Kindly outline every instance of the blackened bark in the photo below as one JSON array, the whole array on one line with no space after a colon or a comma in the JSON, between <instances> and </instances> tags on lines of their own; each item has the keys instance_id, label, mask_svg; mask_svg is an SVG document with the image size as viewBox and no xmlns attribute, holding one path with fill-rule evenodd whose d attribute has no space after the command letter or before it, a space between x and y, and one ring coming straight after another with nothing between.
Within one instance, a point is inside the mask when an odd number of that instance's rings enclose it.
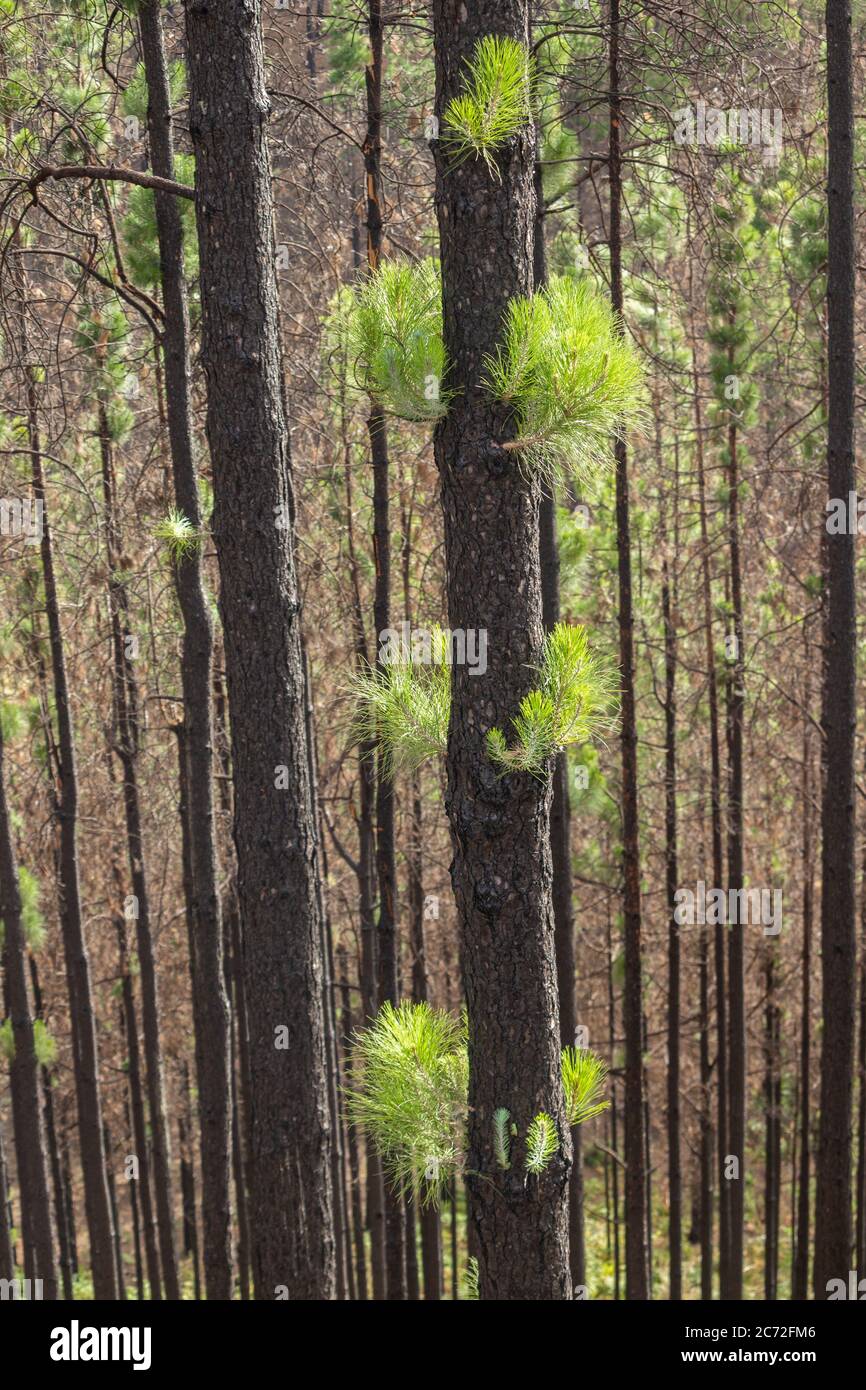
<instances>
[{"instance_id":1,"label":"blackened bark","mask_svg":"<svg viewBox=\"0 0 866 1390\"><path fill-rule=\"evenodd\" d=\"M801 997L798 1116L799 1143L796 1222L792 1274L792 1299L805 1301L808 1297L809 1283L811 1190L811 1025L812 941L814 921L814 838L812 818L813 786L812 767L810 653L808 626L804 624L804 653L807 676L804 697L801 798L802 810L802 918ZM864 883L866 883L866 864L864 864Z\"/></svg>"},{"instance_id":2,"label":"blackened bark","mask_svg":"<svg viewBox=\"0 0 866 1390\"><path fill-rule=\"evenodd\" d=\"M152 1301L159 1301L162 1297L161 1280L151 1188L150 1162L141 1073L141 1067L132 979L128 966L124 920L118 916L116 924L123 1012L126 1041L127 1075L129 1088L134 1151L138 1161L138 1187L144 1231L145 1257Z\"/></svg>"},{"instance_id":3,"label":"blackened bark","mask_svg":"<svg viewBox=\"0 0 866 1390\"><path fill-rule=\"evenodd\" d=\"M663 566L662 601L665 642L665 849L668 916L667 1108L669 1233L669 1299L678 1302L682 1297L682 1186L680 1130L680 935L675 913L675 898L678 888L677 802L677 708L676 693L677 635L671 600L671 588L667 562Z\"/></svg>"},{"instance_id":4,"label":"blackened bark","mask_svg":"<svg viewBox=\"0 0 866 1390\"><path fill-rule=\"evenodd\" d=\"M118 1288L103 1132L96 1027L88 953L85 941L78 861L78 786L75 743L54 564L52 530L47 503L34 373L27 369L28 434L34 496L43 506L41 553L60 754L59 791L55 799L55 813L59 828L60 847L58 892L73 1040L73 1053L80 1147L95 1299L114 1299Z\"/></svg>"},{"instance_id":5,"label":"blackened bark","mask_svg":"<svg viewBox=\"0 0 866 1390\"><path fill-rule=\"evenodd\" d=\"M156 1206L162 1277L166 1298L179 1301L180 1294L174 1237L169 1138L164 1095L158 978L150 919L150 906L138 774L140 733L138 681L127 645L130 638L128 593L121 577L123 561L113 446L108 425L106 400L100 389L98 411L106 537L109 609L112 635L115 748L123 770L123 794L130 879L135 900L136 939L140 971L143 1029L146 1064L146 1082L152 1138L153 1183Z\"/></svg>"},{"instance_id":6,"label":"blackened bark","mask_svg":"<svg viewBox=\"0 0 866 1390\"><path fill-rule=\"evenodd\" d=\"M571 847L571 817L567 754L563 752L556 757L553 772L553 791L550 815L550 832L552 871L552 897L560 1020L560 1039L563 1048L575 1046L577 1027L576 990L576 932L572 894ZM540 500L539 523L543 621L545 632L551 632L560 619L559 581L559 557L556 500L553 490L544 487ZM573 1286L584 1286L586 1280L583 1199L582 1137L580 1126L572 1128L573 1160L569 1181L569 1256ZM544 235L542 164L536 160L534 176L536 202L533 279L536 291L548 282Z\"/></svg>"},{"instance_id":7,"label":"blackened bark","mask_svg":"<svg viewBox=\"0 0 866 1390\"><path fill-rule=\"evenodd\" d=\"M293 552L294 503L282 386L270 160L266 129L268 110L258 0L188 0L186 8L190 86L190 128L196 154L196 204L202 285L202 356L208 387L207 429L214 474L214 534L219 560L235 791L235 838L247 993L256 1006L250 1011L252 1153L250 1211L256 1298L273 1299L284 1286L293 1300L334 1298L335 1278L322 970L316 851L304 726L299 597Z\"/></svg>"},{"instance_id":8,"label":"blackened bark","mask_svg":"<svg viewBox=\"0 0 866 1390\"><path fill-rule=\"evenodd\" d=\"M736 417L731 409L728 427L728 535L733 631L735 651L727 685L728 765L727 853L729 901L742 901L732 896L741 892L744 881L743 759L744 701L745 694L744 633L739 521L738 435ZM733 1301L743 1299L743 1260L746 1120L746 1031L744 961L744 923L738 918L729 924L728 953L729 1019L729 1155L737 1161L737 1175L730 1185L729 1234L729 1283L725 1296ZM732 347L729 351L729 370L733 373L736 366Z\"/></svg>"},{"instance_id":9,"label":"blackened bark","mask_svg":"<svg viewBox=\"0 0 866 1390\"><path fill-rule=\"evenodd\" d=\"M615 443L616 485L616 520L619 590L619 643L621 687L622 831L624 886L623 902L625 955L624 1020L625 1042L625 1122L626 1295L630 1302L649 1298L646 1238L646 1186L644 1140L642 1031L643 1025L642 989L637 734L636 721L628 455L623 437ZM609 64L609 230L611 297L616 315L621 316L624 308L622 270L622 172L620 72L620 23L619 0L611 0Z\"/></svg>"},{"instance_id":10,"label":"blackened bark","mask_svg":"<svg viewBox=\"0 0 866 1390\"><path fill-rule=\"evenodd\" d=\"M5 931L3 955L5 1008L11 1024L13 1051L9 1068L26 1278L43 1280L43 1298L54 1301L58 1295L53 1226L42 1119L38 1064L34 1048L34 1029L27 984L26 949L16 855L6 789L3 734L0 726L0 915Z\"/></svg>"},{"instance_id":11,"label":"blackened bark","mask_svg":"<svg viewBox=\"0 0 866 1390\"><path fill-rule=\"evenodd\" d=\"M375 846L378 887L378 1001L396 1003L399 995L399 972L396 912L395 803L393 782L381 757L377 761L375 816ZM367 223L367 267L374 274L381 260L383 227L381 181L382 86L384 25L380 0L369 0L368 13L371 60L366 70L367 129L363 149L366 179ZM373 476L374 619L377 669L381 669L380 646L382 633L390 627L391 549L389 491L389 457L386 421L381 404L372 400L368 424ZM390 1188L386 1186L384 1207L387 1300L400 1301L407 1298L406 1239L406 1216L404 1204Z\"/></svg>"},{"instance_id":12,"label":"blackened bark","mask_svg":"<svg viewBox=\"0 0 866 1390\"><path fill-rule=\"evenodd\" d=\"M230 1299L232 1282L230 1191L230 1057L228 1003L224 985L219 869L214 821L212 708L213 624L204 584L200 551L195 547L175 565L175 582L184 625L181 667L188 780L191 869L194 894L192 907L197 969L193 985L193 1000L203 1185L203 1253L208 1299ZM183 229L176 201L170 194L154 193L165 316L164 348L167 419L176 505L198 532L202 525L192 435L189 370L189 326L184 274ZM174 160L170 92L158 0L144 0L139 9L142 50L148 90L148 135L152 168L160 177L173 178Z\"/></svg>"},{"instance_id":13,"label":"blackened bark","mask_svg":"<svg viewBox=\"0 0 866 1390\"><path fill-rule=\"evenodd\" d=\"M827 536L827 577L824 682L821 717L827 756L822 812L822 894L821 913L823 1042L821 1062L820 1115L817 1161L814 1288L815 1299L826 1299L828 1280L847 1277L852 1250L851 1159L856 953L854 861L855 845L854 753L856 722L856 650L855 535L846 533ZM828 118L828 402L827 499L847 499L856 486L854 463L854 323L855 258L853 192L853 114L851 0L826 0Z\"/></svg>"},{"instance_id":14,"label":"blackened bark","mask_svg":"<svg viewBox=\"0 0 866 1390\"><path fill-rule=\"evenodd\" d=\"M703 447L703 432L699 374L696 355L693 351L693 383L697 474L702 563L703 611L710 725L711 781L710 785L713 885L721 887L723 879L723 862L720 735L713 626L712 588ZM719 1188L719 1269L720 1297L726 1297L729 1279L730 1255L730 1183L726 1175L726 1155L728 1151L728 1052L725 941L725 927L717 922L714 931L714 957L716 984L717 1157Z\"/></svg>"},{"instance_id":15,"label":"blackened bark","mask_svg":"<svg viewBox=\"0 0 866 1390\"><path fill-rule=\"evenodd\" d=\"M509 298L532 290L534 202L534 131L526 127L497 152L498 176L479 158L456 164L436 143L436 197L442 255L444 336L456 397L434 436L444 512L449 624L452 629L486 629L489 667L484 678L453 666L446 797L454 853L451 872L460 921L470 1060L467 1184L470 1247L478 1260L481 1299L570 1300L567 1191L572 1152L562 1093L549 838L551 777L499 776L486 755L485 734L494 725L507 731L540 661L543 639L539 546L539 484L526 477L512 454L497 447L515 434L510 412L481 389L484 354L495 350ZM527 45L529 20L526 0L482 0L470 10L458 0L435 0L436 111L462 90L463 64L479 38L492 31ZM528 1178L524 1168L526 1131L540 1110L554 1118L561 1145L544 1174ZM519 1133L510 1170L496 1170L493 1148L493 1113L507 1107Z\"/></svg>"}]
</instances>

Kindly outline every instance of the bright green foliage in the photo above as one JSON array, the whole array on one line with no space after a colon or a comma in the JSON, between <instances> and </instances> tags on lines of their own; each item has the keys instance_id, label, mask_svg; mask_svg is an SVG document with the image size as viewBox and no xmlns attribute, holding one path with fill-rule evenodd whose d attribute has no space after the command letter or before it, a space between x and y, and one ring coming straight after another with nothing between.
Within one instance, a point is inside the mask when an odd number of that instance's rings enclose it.
<instances>
[{"instance_id":1,"label":"bright green foliage","mask_svg":"<svg viewBox=\"0 0 866 1390\"><path fill-rule=\"evenodd\" d=\"M515 297L508 306L502 339L494 354L486 356L486 386L495 397L513 406L519 436L504 447L517 449L527 467L555 483L566 473L585 485L611 456L611 439L641 418L641 365L633 345L621 334L610 304L587 280L555 275L548 286L528 297Z\"/></svg>"},{"instance_id":2,"label":"bright green foliage","mask_svg":"<svg viewBox=\"0 0 866 1390\"><path fill-rule=\"evenodd\" d=\"M355 676L351 688L356 700L353 733L359 743L377 743L383 757L383 764L389 775L402 771L413 771L429 758L444 753L446 747L451 695L450 668L445 658L445 643L443 630L435 628L432 634L432 661L428 664L417 664L405 658L390 661L380 669L369 668Z\"/></svg>"},{"instance_id":3,"label":"bright green foliage","mask_svg":"<svg viewBox=\"0 0 866 1390\"><path fill-rule=\"evenodd\" d=\"M144 288L159 286L161 276L154 193L150 189L131 187L127 197L126 212L122 222L124 253L128 269L135 284ZM195 223L195 203L190 199L177 197L176 202L183 229L185 276L193 292L197 286L198 268L198 250ZM193 155L177 153L174 162L174 177L178 182L193 186L195 177L195 163Z\"/></svg>"},{"instance_id":4,"label":"bright green foliage","mask_svg":"<svg viewBox=\"0 0 866 1390\"><path fill-rule=\"evenodd\" d=\"M565 747L586 742L609 725L616 700L617 676L590 653L586 631L583 627L558 624L545 640L539 687L527 693L512 724L514 742L510 747L502 730L493 728L487 734L487 754L503 773L525 771L540 777L546 773L550 757ZM432 632L430 663L417 663L404 656L390 660L380 669L368 668L355 676L349 687L356 703L351 730L356 743L377 743L389 776L416 769L425 761L446 751L451 699L450 668L447 659L447 634L437 627Z\"/></svg>"},{"instance_id":5,"label":"bright green foliage","mask_svg":"<svg viewBox=\"0 0 866 1390\"><path fill-rule=\"evenodd\" d=\"M43 1067L50 1068L55 1063L57 1056L57 1043L48 1030L43 1020L35 1019L33 1023L34 1054L38 1063Z\"/></svg>"},{"instance_id":6,"label":"bright green foliage","mask_svg":"<svg viewBox=\"0 0 866 1390\"><path fill-rule=\"evenodd\" d=\"M510 1112L506 1109L501 1107L496 1109L493 1116L493 1131L494 1151L497 1164L501 1169L506 1170L511 1166L510 1154L511 1144L510 1121Z\"/></svg>"},{"instance_id":7,"label":"bright green foliage","mask_svg":"<svg viewBox=\"0 0 866 1390\"><path fill-rule=\"evenodd\" d=\"M427 1201L436 1201L451 1177L463 1169L468 1111L468 1061L466 1024L459 1025L448 1013L406 1001L395 1007L386 1002L370 1025L355 1035L349 1101L351 1120L364 1128L382 1156L391 1181L400 1192L413 1191ZM566 1049L562 1056L566 1111L570 1125L582 1123L606 1108L600 1092L607 1072L604 1063L588 1050ZM543 1171L560 1145L552 1117L543 1112L535 1117L525 1133L525 1169L533 1174ZM518 1132L506 1107L499 1107L493 1115L492 1151L496 1168L505 1171L511 1168L512 1140Z\"/></svg>"},{"instance_id":8,"label":"bright green foliage","mask_svg":"<svg viewBox=\"0 0 866 1390\"><path fill-rule=\"evenodd\" d=\"M533 78L533 62L523 45L510 38L488 34L476 44L472 58L466 61L467 78L465 91L450 102L443 115L440 141L461 160L473 154L484 159L491 171L499 175L492 154L532 120L531 102Z\"/></svg>"},{"instance_id":9,"label":"bright green foliage","mask_svg":"<svg viewBox=\"0 0 866 1390\"><path fill-rule=\"evenodd\" d=\"M464 1276L464 1300L469 1301L476 1301L480 1300L479 1281L479 1265L476 1257L469 1257Z\"/></svg>"},{"instance_id":10,"label":"bright green foliage","mask_svg":"<svg viewBox=\"0 0 866 1390\"><path fill-rule=\"evenodd\" d=\"M22 928L26 944L34 951L39 951L44 944L45 934L44 922L40 905L40 887L38 879L24 866L20 866L18 873ZM0 919L0 951L5 943L5 923Z\"/></svg>"},{"instance_id":11,"label":"bright green foliage","mask_svg":"<svg viewBox=\"0 0 866 1390\"><path fill-rule=\"evenodd\" d=\"M562 1052L562 1072L568 1120L572 1127L592 1118L606 1110L610 1103L603 1095L607 1076L607 1066L597 1055L588 1049L568 1047Z\"/></svg>"},{"instance_id":12,"label":"bright green foliage","mask_svg":"<svg viewBox=\"0 0 866 1390\"><path fill-rule=\"evenodd\" d=\"M465 1030L451 1016L424 1003L403 1002L396 1007L385 1002L371 1026L355 1035L353 1054L353 1087L348 1094L352 1121L363 1126L374 1140L390 1178L398 1191L415 1193L426 1201L433 1200L461 1165L468 1077Z\"/></svg>"},{"instance_id":13,"label":"bright green foliage","mask_svg":"<svg viewBox=\"0 0 866 1390\"><path fill-rule=\"evenodd\" d=\"M510 747L502 730L493 727L487 734L488 756L503 772L524 771L540 777L546 772L550 758L566 746L587 742L609 723L616 692L616 677L590 652L586 629L561 623L546 637L540 673L540 685L525 696L512 723L514 741Z\"/></svg>"},{"instance_id":14,"label":"bright green foliage","mask_svg":"<svg viewBox=\"0 0 866 1390\"><path fill-rule=\"evenodd\" d=\"M404 419L418 421L439 419L447 410L447 395L442 386L446 368L442 329L440 268L437 260L429 258L415 265L402 261L388 261L361 283L350 302L343 301L343 312L348 311L347 335L350 360L354 361L358 385L392 414Z\"/></svg>"},{"instance_id":15,"label":"bright green foliage","mask_svg":"<svg viewBox=\"0 0 866 1390\"><path fill-rule=\"evenodd\" d=\"M14 1060L15 1054L15 1042L12 1027L12 1023L11 1018L6 1018L0 1025L0 1054L6 1061L10 1063Z\"/></svg>"},{"instance_id":16,"label":"bright green foliage","mask_svg":"<svg viewBox=\"0 0 866 1390\"><path fill-rule=\"evenodd\" d=\"M173 562L177 563L197 550L201 543L201 534L180 509L173 507L156 527L154 533L157 538L165 543Z\"/></svg>"},{"instance_id":17,"label":"bright green foliage","mask_svg":"<svg viewBox=\"0 0 866 1390\"><path fill-rule=\"evenodd\" d=\"M559 1138L553 1119L545 1112L540 1112L532 1121L527 1132L525 1168L527 1172L537 1175L544 1171L559 1148Z\"/></svg>"}]
</instances>

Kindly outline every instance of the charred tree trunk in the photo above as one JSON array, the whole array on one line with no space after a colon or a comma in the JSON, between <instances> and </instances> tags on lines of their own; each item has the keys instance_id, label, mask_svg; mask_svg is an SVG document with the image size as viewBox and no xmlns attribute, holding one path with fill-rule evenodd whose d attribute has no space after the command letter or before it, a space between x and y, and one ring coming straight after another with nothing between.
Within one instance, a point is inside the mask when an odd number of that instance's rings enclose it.
<instances>
[{"instance_id":1,"label":"charred tree trunk","mask_svg":"<svg viewBox=\"0 0 866 1390\"><path fill-rule=\"evenodd\" d=\"M204 584L200 550L196 546L176 560L175 581L184 627L181 662L186 754L189 771L189 823L196 964L193 997L203 1188L203 1255L208 1299L230 1299L232 1284L230 1189L230 1057L228 1005L224 985L219 869L214 821L212 684L213 656L213 625ZM192 436L189 371L189 326L184 274L183 229L177 203L170 194L154 193L165 316L164 346L167 420L176 505L199 534L202 524ZM175 177L170 91L158 0L143 0L138 12L148 95L148 135L153 172L164 178Z\"/></svg>"},{"instance_id":2,"label":"charred tree trunk","mask_svg":"<svg viewBox=\"0 0 866 1390\"><path fill-rule=\"evenodd\" d=\"M822 812L822 892L821 915L823 1040L821 1061L820 1114L817 1160L814 1283L814 1298L825 1299L829 1279L846 1277L852 1253L851 1160L856 954L854 861L855 847L856 618L855 536L848 527L843 534L827 534L827 578L822 726L825 740L826 764ZM853 108L851 0L826 0L828 118L828 390L827 498L847 500L856 487L854 460L854 319L855 263L853 188Z\"/></svg>"},{"instance_id":3,"label":"charred tree trunk","mask_svg":"<svg viewBox=\"0 0 866 1390\"><path fill-rule=\"evenodd\" d=\"M299 596L294 559L294 501L282 380L271 179L260 5L234 0L188 0L186 9L190 83L190 125L196 156L196 206L202 282L202 356L208 388L207 430L214 473L214 535L219 559L235 792L235 839L247 993L257 1006L250 1013L252 1140L250 1211L255 1297L272 1300L286 1289L293 1300L334 1298L335 1280L319 896L316 882L318 867L305 734ZM221 971L213 987L222 992Z\"/></svg>"},{"instance_id":4,"label":"charred tree trunk","mask_svg":"<svg viewBox=\"0 0 866 1390\"><path fill-rule=\"evenodd\" d=\"M3 953L5 1012L10 1021L13 1050L9 1066L17 1168L20 1196L25 1278L42 1281L44 1299L57 1300L58 1285L39 1084L39 1067L34 1048L34 1029L27 983L26 948L16 855L6 791L3 733L0 725L0 915L5 931Z\"/></svg>"},{"instance_id":5,"label":"charred tree trunk","mask_svg":"<svg viewBox=\"0 0 866 1390\"><path fill-rule=\"evenodd\" d=\"M646 1234L646 1175L644 1169L644 1125L642 1032L643 1028L637 741L628 459L625 439L618 438L615 445L616 479L616 522L619 589L619 647L621 680L622 834L623 838L625 966L624 1024L625 1036L625 1122L626 1295L630 1302L649 1298ZM622 266L622 113L620 90L620 45L621 33L619 0L611 0L609 64L609 232L611 297L615 312L621 317L624 309Z\"/></svg>"},{"instance_id":6,"label":"charred tree trunk","mask_svg":"<svg viewBox=\"0 0 866 1390\"><path fill-rule=\"evenodd\" d=\"M486 678L478 679L463 664L452 667L452 705L448 745L446 805L453 835L452 878L460 920L470 1059L467 1181L470 1247L478 1260L481 1299L570 1300L567 1199L572 1150L562 1092L549 837L551 782L522 774L499 777L487 755L485 733L493 725L508 729L540 661L543 637L539 544L539 484L525 476L513 454L500 446L515 433L510 411L480 388L484 354L495 350L509 298L532 290L534 210L534 131L525 127L499 150L495 175L481 158L456 164L435 141L437 206L442 258L445 345L456 395L434 435L444 513L449 626L453 629L487 629L490 659ZM482 0L470 10L456 0L439 0L433 5L437 112L461 90L463 64L478 39L491 31L528 45L529 20L527 0ZM511 1170L496 1170L493 1149L493 1114L498 1107L507 1107L521 1137L540 1110L553 1117L561 1147L544 1173L527 1181L519 1140Z\"/></svg>"}]
</instances>

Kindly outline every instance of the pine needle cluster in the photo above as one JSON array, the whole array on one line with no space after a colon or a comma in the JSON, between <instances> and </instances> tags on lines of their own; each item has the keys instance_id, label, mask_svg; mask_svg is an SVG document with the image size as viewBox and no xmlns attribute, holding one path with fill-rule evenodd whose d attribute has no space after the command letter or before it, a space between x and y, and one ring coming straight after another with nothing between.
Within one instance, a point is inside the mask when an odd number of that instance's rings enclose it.
<instances>
[{"instance_id":1,"label":"pine needle cluster","mask_svg":"<svg viewBox=\"0 0 866 1390\"><path fill-rule=\"evenodd\" d=\"M494 397L513 406L519 435L503 447L518 450L524 465L553 485L567 475L585 486L611 459L611 440L642 418L640 360L630 341L622 335L610 304L587 280L555 275L548 286L527 297L517 297L508 304L502 338L494 353L485 357L485 385Z\"/></svg>"}]
</instances>

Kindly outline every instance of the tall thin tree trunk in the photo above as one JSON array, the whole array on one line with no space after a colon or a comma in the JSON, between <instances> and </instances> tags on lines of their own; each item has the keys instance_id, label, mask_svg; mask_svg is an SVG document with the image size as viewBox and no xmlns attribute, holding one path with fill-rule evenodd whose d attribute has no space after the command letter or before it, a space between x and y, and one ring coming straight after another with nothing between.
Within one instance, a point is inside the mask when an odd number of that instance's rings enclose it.
<instances>
[{"instance_id":1,"label":"tall thin tree trunk","mask_svg":"<svg viewBox=\"0 0 866 1390\"><path fill-rule=\"evenodd\" d=\"M59 904L69 998L80 1147L95 1299L108 1301L118 1296L118 1285L104 1143L95 1014L92 993L89 958L85 941L78 858L78 784L76 756L58 590L54 570L53 537L45 483L34 371L27 368L28 447L30 451L34 497L43 507L41 554L56 711L60 765L60 785L55 804L60 840Z\"/></svg>"},{"instance_id":2,"label":"tall thin tree trunk","mask_svg":"<svg viewBox=\"0 0 866 1390\"><path fill-rule=\"evenodd\" d=\"M158 1301L162 1299L161 1277L157 1246L156 1229L151 1192L150 1160L143 1094L137 1025L132 980L128 965L125 926L122 918L117 918L116 923L121 991L126 1040L127 1075L129 1086L133 1138L138 1165L138 1185L144 1230L145 1255L151 1300Z\"/></svg>"},{"instance_id":3,"label":"tall thin tree trunk","mask_svg":"<svg viewBox=\"0 0 866 1390\"><path fill-rule=\"evenodd\" d=\"M813 795L811 719L810 648L808 626L804 623L804 666L807 674L804 695L801 796L802 812L802 925L799 1111L799 1158L796 1227L792 1276L792 1299L805 1301L808 1297L809 1281L811 1191L811 1023L812 941L814 918L814 841L812 799ZM866 884L866 864L864 864L864 884Z\"/></svg>"},{"instance_id":4,"label":"tall thin tree trunk","mask_svg":"<svg viewBox=\"0 0 866 1390\"><path fill-rule=\"evenodd\" d=\"M700 383L696 354L693 349L693 379L696 455L702 564L703 611L710 727L711 780L710 785L713 885L720 888L723 882L722 787L717 684L713 628L712 585L706 499ZM728 1151L728 1072L727 1003L725 945L725 928L719 921L714 929L714 954L716 993L716 1021L717 1155L719 1190L719 1265L720 1297L726 1298L729 1278L730 1182L726 1175L726 1155Z\"/></svg>"},{"instance_id":5,"label":"tall thin tree trunk","mask_svg":"<svg viewBox=\"0 0 866 1390\"><path fill-rule=\"evenodd\" d=\"M166 1299L180 1299L175 1243L168 1126L165 1107L158 981L150 916L150 903L143 833L138 768L141 737L139 715L140 699L133 661L126 646L130 640L128 595L121 575L123 562L113 445L109 430L106 399L100 390L98 412L106 534L109 607L112 636L116 749L123 771L123 793L130 878L135 902L136 939L139 961L148 1104L152 1138L153 1189L155 1194L162 1277Z\"/></svg>"},{"instance_id":6,"label":"tall thin tree trunk","mask_svg":"<svg viewBox=\"0 0 866 1390\"><path fill-rule=\"evenodd\" d=\"M186 755L188 761L189 820L196 968L192 982L203 1187L203 1255L208 1299L227 1300L232 1294L230 1183L230 1051L228 1004L224 983L219 869L214 820L212 682L213 658L213 625L204 584L200 547L194 546L176 560L175 580L184 626L181 663ZM176 505L198 534L202 525L192 433L189 370L189 331L184 269L182 221L173 196L156 192L155 203L166 326L164 336L166 410ZM170 89L158 0L144 0L138 11L148 96L148 135L152 169L163 178L175 177Z\"/></svg>"},{"instance_id":7,"label":"tall thin tree trunk","mask_svg":"<svg viewBox=\"0 0 866 1390\"><path fill-rule=\"evenodd\" d=\"M644 1171L644 1127L642 1033L643 1028L637 740L628 457L624 438L617 438L615 445L616 477L616 521L619 588L619 645L621 680L622 833L624 884L625 987L624 1010L625 1048L625 1119L626 1296L631 1302L649 1298L646 1238L646 1175ZM609 232L611 296L614 310L621 318L624 307L622 265L622 113L620 90L620 46L621 32L619 0L610 0L609 93Z\"/></svg>"},{"instance_id":8,"label":"tall thin tree trunk","mask_svg":"<svg viewBox=\"0 0 866 1390\"><path fill-rule=\"evenodd\" d=\"M5 931L3 953L5 1012L11 1023L12 1053L9 1068L26 1278L42 1281L44 1299L53 1301L59 1296L53 1225L45 1149L39 1081L39 1065L35 1053L33 1017L31 1012L25 961L26 949L17 862L6 790L3 731L0 724L0 915Z\"/></svg>"},{"instance_id":9,"label":"tall thin tree trunk","mask_svg":"<svg viewBox=\"0 0 866 1390\"><path fill-rule=\"evenodd\" d=\"M663 564L662 603L665 640L665 847L668 914L667 1109L669 1231L669 1295L671 1302L682 1299L682 1188L680 1130L680 936L675 914L675 897L678 889L676 713L677 636L671 601L671 587L667 561Z\"/></svg>"},{"instance_id":10,"label":"tall thin tree trunk","mask_svg":"<svg viewBox=\"0 0 866 1390\"><path fill-rule=\"evenodd\" d=\"M335 1291L329 1121L316 844L304 724L300 605L294 558L294 501L281 364L271 171L266 126L267 108L259 0L188 0L186 9L190 87L190 128L196 155L196 204L202 288L202 356L208 388L207 430L214 473L214 533L219 561L235 792L235 836L244 961L250 1012L252 1139L250 1214L256 1298L332 1299Z\"/></svg>"},{"instance_id":11,"label":"tall thin tree trunk","mask_svg":"<svg viewBox=\"0 0 866 1390\"><path fill-rule=\"evenodd\" d=\"M484 355L495 350L508 300L532 289L534 208L534 130L525 127L498 154L498 178L480 158L455 164L439 141L434 143L443 282L444 336L455 396L446 418L437 425L434 443L444 510L449 624L452 630L483 629L488 633L489 670L481 681L461 665L453 665L446 796L454 853L452 876L461 930L463 975L469 1026L469 1109L467 1179L470 1247L478 1260L481 1299L570 1300L567 1196L572 1151L562 1091L549 839L550 781L521 774L500 778L486 755L485 732L493 725L508 729L540 661L543 637L539 544L539 487L500 444L514 436L512 413L480 390ZM433 5L437 112L462 89L464 62L478 39L492 31L527 46L530 37L527 0L481 0L469 10L458 0L437 0ZM511 1169L496 1171L491 1131L495 1109L506 1106L521 1137L539 1110L553 1117L561 1144L544 1173L527 1181L519 1142Z\"/></svg>"},{"instance_id":12,"label":"tall thin tree trunk","mask_svg":"<svg viewBox=\"0 0 866 1390\"><path fill-rule=\"evenodd\" d=\"M740 902L744 879L743 756L744 702L744 629L739 524L738 434L735 414L731 408L728 427L728 534L733 632L735 652L728 679L728 731L729 743L727 832L728 901ZM743 1298L743 1242L744 1230L746 1111L746 1031L744 961L744 925L739 911L728 929L729 1040L729 1075L730 1097L729 1126L729 1158L736 1159L737 1171L730 1188L729 1277L728 1299L739 1300ZM733 372L736 365L731 347L729 371Z\"/></svg>"},{"instance_id":13,"label":"tall thin tree trunk","mask_svg":"<svg viewBox=\"0 0 866 1390\"><path fill-rule=\"evenodd\" d=\"M827 534L827 579L822 726L825 738L826 764L822 812L821 926L823 1027L816 1193L814 1298L826 1299L828 1280L846 1277L852 1253L851 1160L856 954L854 861L855 845L854 753L856 728L856 654L855 537L849 527L841 534ZM854 315L855 259L853 192L853 113L851 0L826 0L828 123L828 393L827 497L847 502L856 485L854 463Z\"/></svg>"},{"instance_id":14,"label":"tall thin tree trunk","mask_svg":"<svg viewBox=\"0 0 866 1390\"><path fill-rule=\"evenodd\" d=\"M562 1048L575 1046L577 1033L576 978L576 930L572 897L571 838L571 815L567 753L561 752L555 760L550 818L553 905L561 1042ZM544 487L540 503L539 519L543 622L546 633L552 631L560 619L559 572L556 497L552 488ZM572 1128L573 1161L569 1182L569 1251L572 1286L584 1286L586 1279L583 1197L582 1139L580 1126ZM534 286L536 290L548 283L544 236L542 165L537 160L534 174L536 201L534 240Z\"/></svg>"}]
</instances>

